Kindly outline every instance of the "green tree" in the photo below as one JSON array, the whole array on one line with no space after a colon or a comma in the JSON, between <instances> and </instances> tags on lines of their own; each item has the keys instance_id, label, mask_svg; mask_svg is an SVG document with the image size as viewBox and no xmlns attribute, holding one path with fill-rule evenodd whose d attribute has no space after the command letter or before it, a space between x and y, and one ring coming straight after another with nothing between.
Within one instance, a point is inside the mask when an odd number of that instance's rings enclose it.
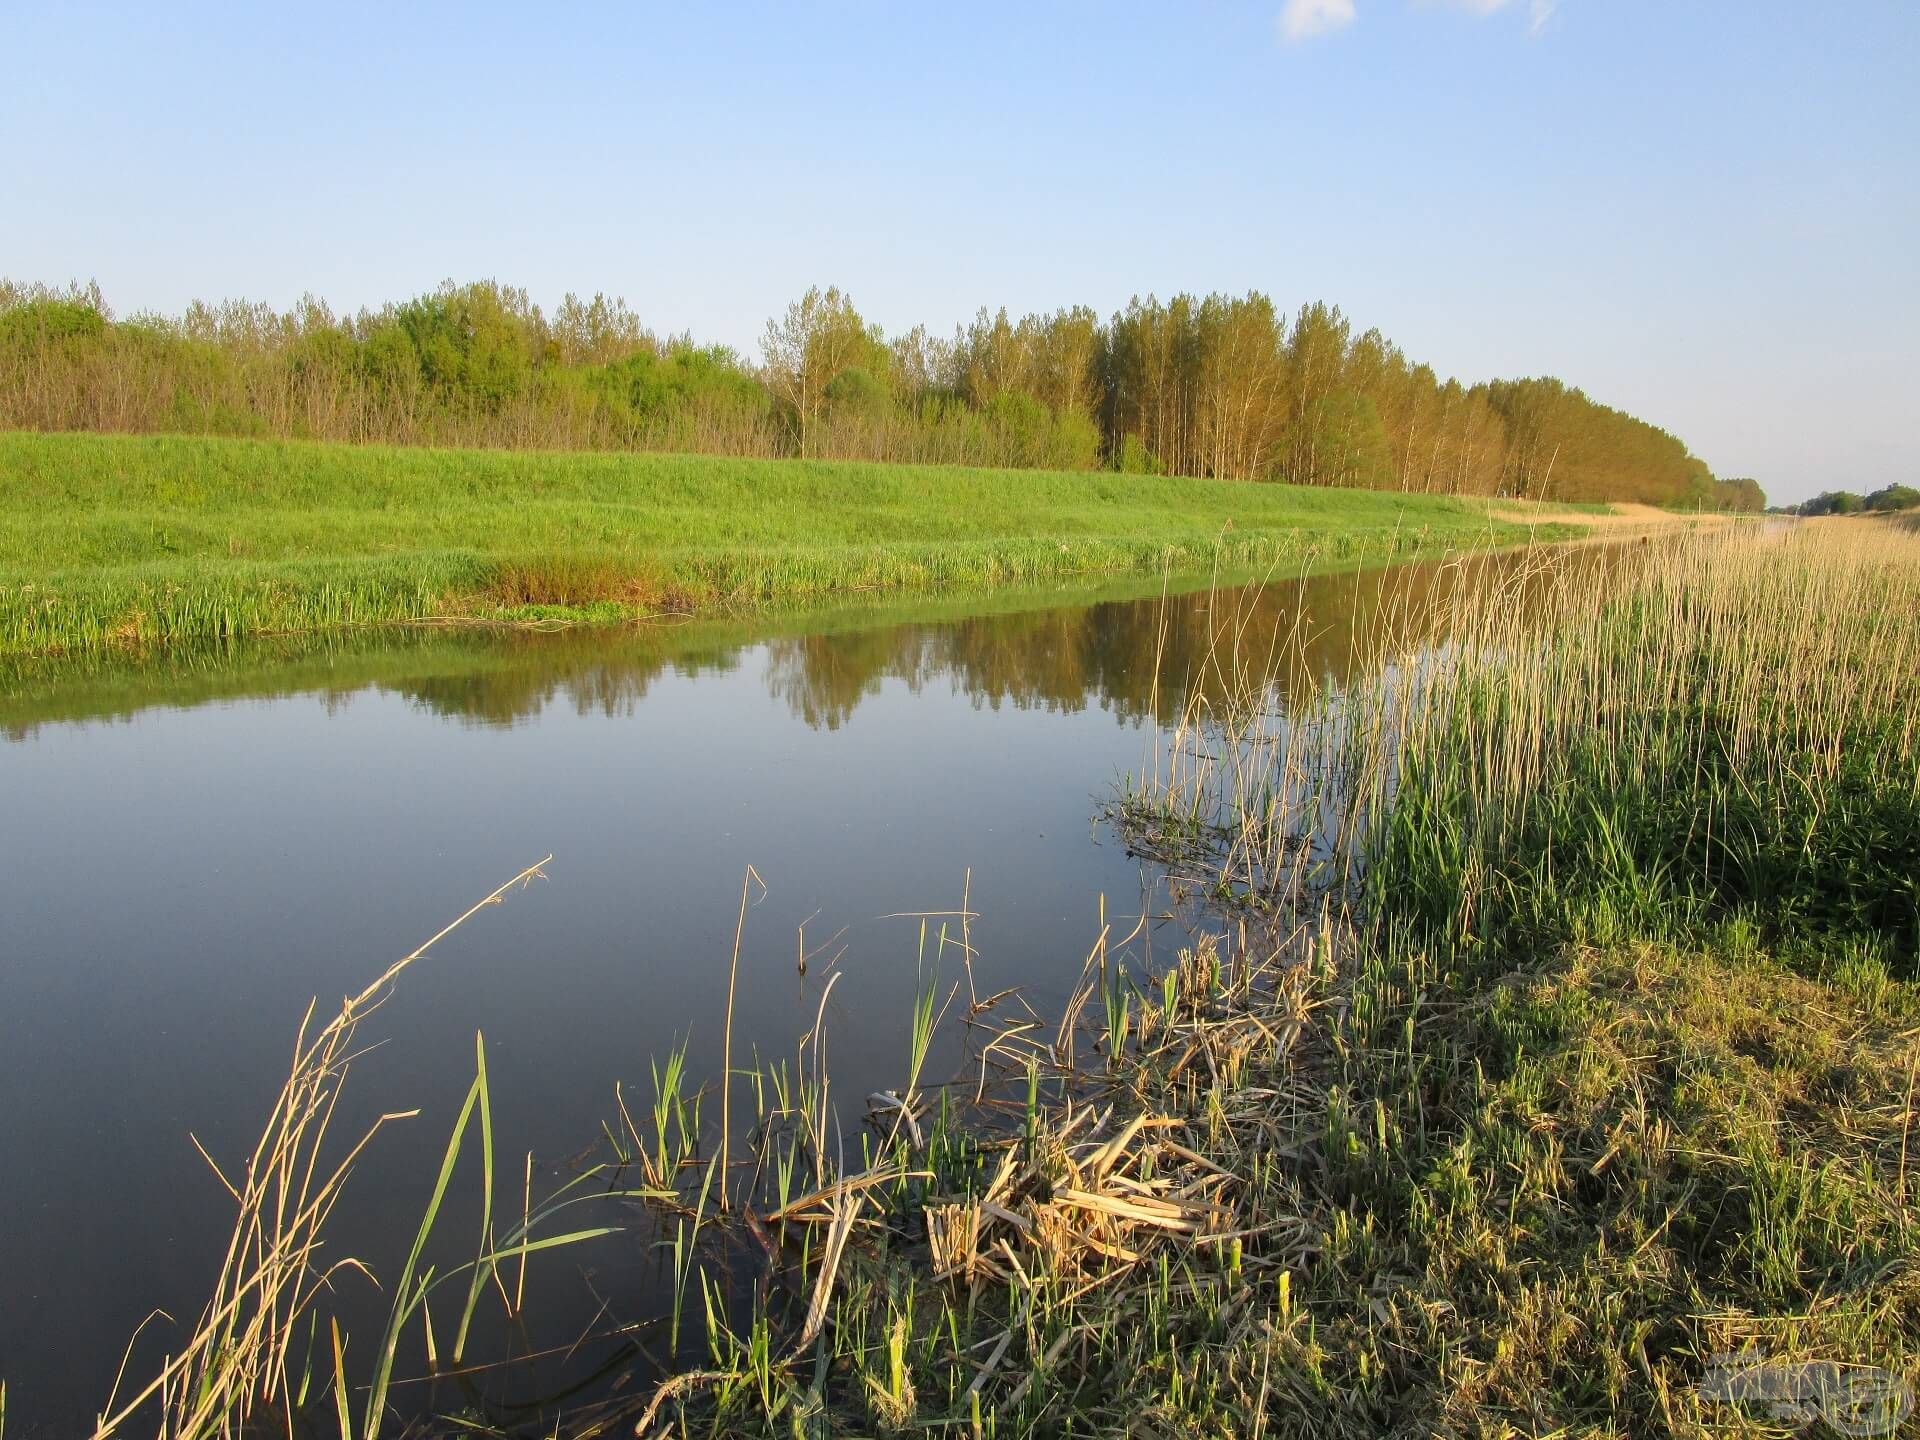
<instances>
[{"instance_id":1,"label":"green tree","mask_svg":"<svg viewBox=\"0 0 1920 1440\"><path fill-rule=\"evenodd\" d=\"M1338 307L1318 302L1301 306L1287 339L1287 373L1292 396L1288 428L1290 439L1285 467L1285 478L1300 484L1330 484L1332 461L1320 448L1328 437L1328 399L1343 382L1351 326Z\"/></svg>"},{"instance_id":2,"label":"green tree","mask_svg":"<svg viewBox=\"0 0 1920 1440\"><path fill-rule=\"evenodd\" d=\"M1106 463L1118 470L1462 493L1756 510L1765 498L1750 480L1721 480L1676 437L1549 376L1469 385L1412 362L1377 329L1356 335L1338 307L1313 301L1285 320L1265 294L1138 297L1104 322L1084 306L1022 316L984 307L948 341L919 326L887 342L840 289L813 289L767 325L760 367L686 337L657 338L621 299L568 293L548 319L523 291L491 281L454 285L348 319L310 297L286 312L241 300L191 304L183 315L115 318L94 286L56 288L0 281L0 425L151 430L524 446L681 448L756 455L830 452L852 458L1052 466ZM1903 505L1911 487L1886 487L1871 498L1828 499L1821 513Z\"/></svg>"},{"instance_id":3,"label":"green tree","mask_svg":"<svg viewBox=\"0 0 1920 1440\"><path fill-rule=\"evenodd\" d=\"M886 384L860 365L849 365L827 383L824 394L826 409L834 414L871 422L885 419L893 409L893 398Z\"/></svg>"},{"instance_id":4,"label":"green tree","mask_svg":"<svg viewBox=\"0 0 1920 1440\"><path fill-rule=\"evenodd\" d=\"M1386 433L1372 398L1355 390L1342 388L1321 397L1310 417L1319 483L1355 488L1382 488L1390 479L1391 453Z\"/></svg>"},{"instance_id":5,"label":"green tree","mask_svg":"<svg viewBox=\"0 0 1920 1440\"><path fill-rule=\"evenodd\" d=\"M1864 506L1869 510L1885 512L1920 508L1920 489L1904 484L1891 484L1864 497Z\"/></svg>"},{"instance_id":6,"label":"green tree","mask_svg":"<svg viewBox=\"0 0 1920 1440\"><path fill-rule=\"evenodd\" d=\"M810 435L825 411L828 384L845 370L859 365L873 375L886 375L892 358L877 327L869 329L849 297L833 286L824 291L814 286L799 300L790 305L782 318L769 320L762 342L767 380L774 393L794 417L800 453L807 454Z\"/></svg>"}]
</instances>

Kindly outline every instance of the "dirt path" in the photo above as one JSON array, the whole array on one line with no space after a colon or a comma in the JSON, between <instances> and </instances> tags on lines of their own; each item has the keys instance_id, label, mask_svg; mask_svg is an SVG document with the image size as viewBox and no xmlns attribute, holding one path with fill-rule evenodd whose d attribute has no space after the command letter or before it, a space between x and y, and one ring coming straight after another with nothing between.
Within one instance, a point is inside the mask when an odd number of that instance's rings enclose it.
<instances>
[{"instance_id":1,"label":"dirt path","mask_svg":"<svg viewBox=\"0 0 1920 1440\"><path fill-rule=\"evenodd\" d=\"M1716 513L1681 514L1634 502L1615 502L1604 512L1547 512L1512 506L1490 505L1488 512L1492 518L1508 523L1528 525L1551 524L1580 526L1609 533L1661 530L1676 528L1714 528L1730 524L1734 517Z\"/></svg>"}]
</instances>

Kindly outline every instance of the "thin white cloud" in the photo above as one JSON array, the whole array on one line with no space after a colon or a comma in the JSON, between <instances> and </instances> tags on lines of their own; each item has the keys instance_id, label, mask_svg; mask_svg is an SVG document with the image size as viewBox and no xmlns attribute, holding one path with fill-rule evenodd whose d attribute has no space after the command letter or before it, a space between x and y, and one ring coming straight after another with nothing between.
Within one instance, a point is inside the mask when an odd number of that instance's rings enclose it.
<instances>
[{"instance_id":1,"label":"thin white cloud","mask_svg":"<svg viewBox=\"0 0 1920 1440\"><path fill-rule=\"evenodd\" d=\"M1287 42L1299 42L1346 27L1356 20L1356 0L1287 0L1278 19L1280 34ZM1412 0L1416 6L1452 9L1476 18L1486 18L1515 6L1515 0ZM1558 8L1559 0L1526 0L1528 36L1538 38L1548 26Z\"/></svg>"},{"instance_id":2,"label":"thin white cloud","mask_svg":"<svg viewBox=\"0 0 1920 1440\"><path fill-rule=\"evenodd\" d=\"M1342 28L1352 23L1355 18L1354 0L1287 0L1278 22L1282 35L1288 42L1298 42Z\"/></svg>"},{"instance_id":3,"label":"thin white cloud","mask_svg":"<svg viewBox=\"0 0 1920 1440\"><path fill-rule=\"evenodd\" d=\"M1416 0L1422 4L1439 4L1482 19L1510 7L1514 0ZM1528 34L1537 37L1543 32L1558 7L1559 0L1528 0Z\"/></svg>"}]
</instances>

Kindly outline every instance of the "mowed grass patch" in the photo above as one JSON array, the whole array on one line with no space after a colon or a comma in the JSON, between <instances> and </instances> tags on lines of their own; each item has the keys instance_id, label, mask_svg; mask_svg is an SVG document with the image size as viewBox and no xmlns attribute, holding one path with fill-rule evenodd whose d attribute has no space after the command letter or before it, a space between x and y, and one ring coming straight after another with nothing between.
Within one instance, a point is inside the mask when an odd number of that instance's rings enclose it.
<instances>
[{"instance_id":1,"label":"mowed grass patch","mask_svg":"<svg viewBox=\"0 0 1920 1440\"><path fill-rule=\"evenodd\" d=\"M1485 501L1164 477L692 456L445 450L167 436L0 434L0 651L31 652L236 636L442 616L507 618L634 613L791 600L848 591L1030 583L1072 574L1387 559L1440 548L1513 542L1543 532L1489 516ZM1541 507L1547 535L1574 512Z\"/></svg>"}]
</instances>

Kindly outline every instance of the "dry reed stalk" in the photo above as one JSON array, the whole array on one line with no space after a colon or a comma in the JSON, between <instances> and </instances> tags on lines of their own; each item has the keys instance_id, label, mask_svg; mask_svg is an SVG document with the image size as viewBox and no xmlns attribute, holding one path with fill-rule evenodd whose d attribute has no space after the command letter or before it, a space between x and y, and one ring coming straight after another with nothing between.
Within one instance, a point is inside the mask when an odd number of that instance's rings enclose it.
<instances>
[{"instance_id":1,"label":"dry reed stalk","mask_svg":"<svg viewBox=\"0 0 1920 1440\"><path fill-rule=\"evenodd\" d=\"M728 1168L731 1156L730 1133L731 1048L738 963L741 947L750 885L759 883L764 895L765 887L753 866L749 863L743 876L741 897L735 937L731 954L723 1036L723 1049L719 1191L719 1208L724 1213L728 1208Z\"/></svg>"},{"instance_id":2,"label":"dry reed stalk","mask_svg":"<svg viewBox=\"0 0 1920 1440\"><path fill-rule=\"evenodd\" d=\"M359 1024L385 1001L396 978L453 930L513 889L543 877L551 855L520 872L384 971L308 1039L314 1008L311 1003L301 1025L290 1070L238 1185L207 1159L239 1210L210 1301L190 1339L139 1392L117 1409L117 1385L94 1429L93 1440L110 1440L149 1401L161 1402L160 1440L198 1440L205 1436L235 1437L248 1429L259 1409L291 1406L289 1359L296 1323L338 1272L366 1269L357 1259L344 1258L316 1271L312 1261L326 1222L360 1154L385 1124L418 1112L383 1113L331 1168L321 1168L324 1143L353 1055L351 1043Z\"/></svg>"}]
</instances>

